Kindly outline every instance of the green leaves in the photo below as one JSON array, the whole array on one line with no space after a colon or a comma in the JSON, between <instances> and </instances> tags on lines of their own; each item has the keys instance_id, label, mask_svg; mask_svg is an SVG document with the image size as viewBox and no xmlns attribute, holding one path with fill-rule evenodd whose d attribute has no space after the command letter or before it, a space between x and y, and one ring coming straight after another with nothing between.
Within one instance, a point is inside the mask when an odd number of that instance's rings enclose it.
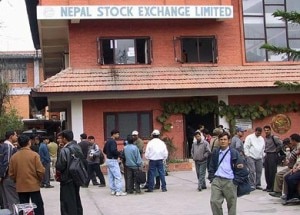
<instances>
[{"instance_id":1,"label":"green leaves","mask_svg":"<svg viewBox=\"0 0 300 215\"><path fill-rule=\"evenodd\" d=\"M300 105L294 101L289 104L270 104L266 101L260 105L259 103L253 104L249 104L243 105L239 104L233 105L228 105L223 101L210 100L208 99L205 100L201 98L194 98L194 99L186 101L167 102L163 104L163 110L161 115L157 117L157 121L162 124L163 131L170 131L172 127L172 123L168 122L167 121L172 114L188 114L192 112L201 115L205 115L211 113L221 116L225 116L230 125L234 128L235 119L239 118L255 120L264 118L275 114L289 112L293 111L296 112L300 110Z\"/></svg>"}]
</instances>

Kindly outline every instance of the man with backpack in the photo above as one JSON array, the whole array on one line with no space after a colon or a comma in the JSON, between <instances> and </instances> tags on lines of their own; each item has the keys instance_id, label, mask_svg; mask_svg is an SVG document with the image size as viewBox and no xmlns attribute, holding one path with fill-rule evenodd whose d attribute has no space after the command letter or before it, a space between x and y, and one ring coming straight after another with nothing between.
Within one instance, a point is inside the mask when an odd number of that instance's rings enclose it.
<instances>
[{"instance_id":1,"label":"man with backpack","mask_svg":"<svg viewBox=\"0 0 300 215\"><path fill-rule=\"evenodd\" d=\"M273 192L275 178L277 171L278 158L278 154L277 153L280 148L282 148L282 141L278 138L280 137L274 136L271 132L271 128L269 125L265 125L267 126L264 126L265 138L265 154L264 162L265 178L267 186L266 187L263 191L272 192Z\"/></svg>"},{"instance_id":2,"label":"man with backpack","mask_svg":"<svg viewBox=\"0 0 300 215\"><path fill-rule=\"evenodd\" d=\"M99 185L99 187L105 187L106 185L105 179L101 170L100 165L100 156L104 156L98 145L95 143L95 139L94 136L89 136L88 139L89 143L88 156L87 154L88 171L89 179L93 179L95 177L95 173L98 178L99 178L100 182L100 185L98 182L95 184L93 185Z\"/></svg>"},{"instance_id":3,"label":"man with backpack","mask_svg":"<svg viewBox=\"0 0 300 215\"><path fill-rule=\"evenodd\" d=\"M56 165L56 169L59 173L60 177L58 179L60 182L60 205L61 215L83 215L83 210L80 197L80 192L79 194L80 187L72 176L70 172L70 165L72 161L72 156L82 159L84 158L81 148L73 139L74 137L72 130L64 130L57 136L61 136L62 140L63 146L59 153Z\"/></svg>"}]
</instances>

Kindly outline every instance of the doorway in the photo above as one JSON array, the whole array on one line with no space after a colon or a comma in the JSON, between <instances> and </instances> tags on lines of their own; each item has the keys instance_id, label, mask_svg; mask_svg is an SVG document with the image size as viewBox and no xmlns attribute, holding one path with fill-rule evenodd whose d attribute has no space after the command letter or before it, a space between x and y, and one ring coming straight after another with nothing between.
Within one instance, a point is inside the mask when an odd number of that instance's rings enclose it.
<instances>
[{"instance_id":1,"label":"doorway","mask_svg":"<svg viewBox=\"0 0 300 215\"><path fill-rule=\"evenodd\" d=\"M190 113L185 115L185 137L186 141L185 148L185 156L188 158L192 157L191 156L191 149L193 141L194 136L194 132L198 129L199 129L200 125L201 125L205 126L203 127L209 130L210 134L211 134L214 128L216 128L217 122L217 118L215 114L213 113L209 113L205 115L200 115L193 112Z\"/></svg>"}]
</instances>

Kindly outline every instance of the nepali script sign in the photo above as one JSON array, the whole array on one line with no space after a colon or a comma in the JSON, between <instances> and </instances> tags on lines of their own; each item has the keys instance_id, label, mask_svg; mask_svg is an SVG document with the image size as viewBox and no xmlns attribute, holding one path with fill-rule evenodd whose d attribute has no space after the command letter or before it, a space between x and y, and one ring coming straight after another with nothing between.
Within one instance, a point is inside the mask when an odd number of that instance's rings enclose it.
<instances>
[{"instance_id":1,"label":"nepali script sign","mask_svg":"<svg viewBox=\"0 0 300 215\"><path fill-rule=\"evenodd\" d=\"M197 6L193 6L173 5L164 6L166 5L152 5L118 6L107 6L103 5L99 6L85 6L82 5L78 6L37 6L37 16L38 20L65 19L65 20L74 19L226 19L233 18L233 6L229 5Z\"/></svg>"}]
</instances>

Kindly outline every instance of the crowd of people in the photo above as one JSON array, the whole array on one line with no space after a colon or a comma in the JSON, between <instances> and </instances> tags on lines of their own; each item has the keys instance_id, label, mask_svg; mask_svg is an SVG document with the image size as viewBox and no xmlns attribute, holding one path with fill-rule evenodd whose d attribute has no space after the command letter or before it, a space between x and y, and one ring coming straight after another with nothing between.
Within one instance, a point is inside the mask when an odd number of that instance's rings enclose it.
<instances>
[{"instance_id":1,"label":"crowd of people","mask_svg":"<svg viewBox=\"0 0 300 215\"><path fill-rule=\"evenodd\" d=\"M56 143L53 137L47 137L19 135L14 131L6 131L5 140L1 144L0 171L1 207L13 211L13 204L33 202L37 206L34 210L35 214L40 215L45 214L42 196L40 192L40 188L53 188L50 181L55 180L60 181L60 206L61 214L83 215L83 210L79 193L80 188L73 180L68 170L73 154L82 159L86 165L89 181L81 187L88 188L91 180L94 186L106 187L107 183L101 170L104 153L108 177L108 182L111 195L116 196L125 196L131 194L149 193L159 188L163 192L167 192L165 161L168 157L168 150L166 144L160 139L160 131L156 129L151 133L151 138L145 147L144 142L139 136L139 132L135 130L127 137L122 150L118 149L117 141L120 136L119 130L113 129L110 137L106 140L102 151L93 136L82 133L78 144L74 139L72 130L64 130L56 136ZM278 136L272 134L271 127L267 125L262 128L260 127L255 128L254 132L244 137L245 129L237 127L234 135L231 135L221 127L215 128L210 136L209 131L203 127L195 131L191 148L191 156L195 163L196 176L198 180L197 187L198 192L207 189L206 178L211 184L211 209L214 215L223 214L222 203L226 199L229 214L236 214L237 196L237 180L239 179L241 170L249 170L249 183L252 190L261 190L267 192L272 196L283 199L283 205L300 202L299 194L300 174L300 134L294 134L282 141ZM281 165L287 166L277 173L278 161L278 152L282 148L287 154ZM147 183L141 184L137 177L139 171L147 171ZM267 186L264 189L261 185L261 177L263 169ZM123 163L125 187L123 187L123 178L119 162ZM147 162L148 170L144 170ZM140 189L145 189L144 193ZM262 132L266 133L263 137Z\"/></svg>"},{"instance_id":2,"label":"crowd of people","mask_svg":"<svg viewBox=\"0 0 300 215\"><path fill-rule=\"evenodd\" d=\"M238 176L234 169L236 163L240 162L249 172L249 177L250 191L261 190L269 193L270 196L281 198L284 205L300 203L300 135L295 133L288 138L282 140L277 136L272 134L271 126L267 125L262 128L258 127L254 129L254 132L244 137L245 129L237 127L231 140L231 135L219 128L214 129L212 137L207 138L205 133L198 129L195 133L195 139L192 146L192 156L195 164L198 181L198 190L200 191L206 187L203 181L206 173L205 168L205 163L208 163L207 167L209 174L208 178L211 182L211 208L214 215L223 214L222 209L222 204L225 197L229 214L236 214L236 188L238 187L233 185ZM261 178L263 169L266 182L266 188L261 187ZM277 172L278 165L287 167L282 170ZM281 150L285 153L284 158L279 153ZM264 131L264 136L261 135Z\"/></svg>"}]
</instances>

